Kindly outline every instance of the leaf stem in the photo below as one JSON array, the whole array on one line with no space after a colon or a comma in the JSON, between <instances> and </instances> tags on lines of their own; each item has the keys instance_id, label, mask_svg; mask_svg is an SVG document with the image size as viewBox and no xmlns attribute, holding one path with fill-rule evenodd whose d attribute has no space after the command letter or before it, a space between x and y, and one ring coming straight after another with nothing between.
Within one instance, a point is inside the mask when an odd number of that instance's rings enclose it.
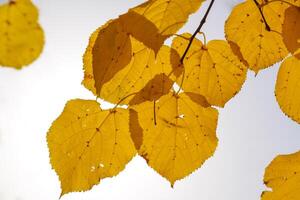
<instances>
[{"instance_id":1,"label":"leaf stem","mask_svg":"<svg viewBox=\"0 0 300 200\"><path fill-rule=\"evenodd\" d=\"M157 125L156 112L156 100L154 100L153 103L153 107L154 111L153 109L154 113L154 125L156 126Z\"/></svg>"},{"instance_id":2,"label":"leaf stem","mask_svg":"<svg viewBox=\"0 0 300 200\"><path fill-rule=\"evenodd\" d=\"M115 110L123 101L132 96L137 94L139 92L134 92L136 93L132 93L126 96L121 99L120 100L115 106L112 110Z\"/></svg>"},{"instance_id":3,"label":"leaf stem","mask_svg":"<svg viewBox=\"0 0 300 200\"><path fill-rule=\"evenodd\" d=\"M216 0L212 0L207 10L200 23L198 27L190 39L189 43L183 55L180 60L182 64L184 60L184 59L186 56L191 46L193 41L198 33L199 32L200 32L202 28L205 23L209 13L210 12L213 5L215 1Z\"/></svg>"},{"instance_id":4,"label":"leaf stem","mask_svg":"<svg viewBox=\"0 0 300 200\"><path fill-rule=\"evenodd\" d=\"M265 27L267 31L271 31L271 29L268 23L267 22L267 21L264 15L260 5L257 0L253 0L259 10L264 22L266 27Z\"/></svg>"}]
</instances>

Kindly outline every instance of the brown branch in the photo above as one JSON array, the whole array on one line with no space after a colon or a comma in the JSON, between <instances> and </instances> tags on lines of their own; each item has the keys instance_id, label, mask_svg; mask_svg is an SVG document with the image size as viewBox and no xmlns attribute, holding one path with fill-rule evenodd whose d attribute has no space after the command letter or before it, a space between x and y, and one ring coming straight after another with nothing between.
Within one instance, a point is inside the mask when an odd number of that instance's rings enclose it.
<instances>
[{"instance_id":1,"label":"brown branch","mask_svg":"<svg viewBox=\"0 0 300 200\"><path fill-rule=\"evenodd\" d=\"M267 21L264 15L260 5L257 0L253 0L259 10L265 24L266 28L267 31L271 31L271 29L268 23L267 22Z\"/></svg>"},{"instance_id":2,"label":"brown branch","mask_svg":"<svg viewBox=\"0 0 300 200\"><path fill-rule=\"evenodd\" d=\"M199 33L205 23L209 13L215 1L216 0L212 0L207 10L200 23L200 24L190 39L189 43L183 55L180 60L182 64L184 60L184 59L186 56L191 46L193 41L198 33L198 31Z\"/></svg>"}]
</instances>

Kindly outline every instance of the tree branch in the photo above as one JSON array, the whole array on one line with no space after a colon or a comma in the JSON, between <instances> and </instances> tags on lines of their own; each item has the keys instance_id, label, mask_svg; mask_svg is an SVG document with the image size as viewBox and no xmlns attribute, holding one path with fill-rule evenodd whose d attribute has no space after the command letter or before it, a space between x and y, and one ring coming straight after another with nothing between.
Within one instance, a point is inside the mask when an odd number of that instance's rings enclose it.
<instances>
[{"instance_id":1,"label":"tree branch","mask_svg":"<svg viewBox=\"0 0 300 200\"><path fill-rule=\"evenodd\" d=\"M262 10L260 4L256 1L258 0L253 0L259 10L265 24L266 28L267 31L271 31L271 29L268 23L267 22Z\"/></svg>"},{"instance_id":2,"label":"tree branch","mask_svg":"<svg viewBox=\"0 0 300 200\"><path fill-rule=\"evenodd\" d=\"M198 33L202 28L205 23L209 13L215 1L216 0L211 0L211 2L207 10L200 23L200 24L190 39L189 43L185 51L180 60L181 62L182 64L184 60L184 59L186 56L191 46L193 41Z\"/></svg>"}]
</instances>

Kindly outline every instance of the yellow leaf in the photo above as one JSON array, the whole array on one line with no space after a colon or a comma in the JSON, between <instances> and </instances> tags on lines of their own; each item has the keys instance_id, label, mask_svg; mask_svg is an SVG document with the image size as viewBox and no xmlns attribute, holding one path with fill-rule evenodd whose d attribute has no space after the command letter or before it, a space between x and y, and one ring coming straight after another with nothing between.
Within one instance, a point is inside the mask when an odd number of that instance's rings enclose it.
<instances>
[{"instance_id":1,"label":"yellow leaf","mask_svg":"<svg viewBox=\"0 0 300 200\"><path fill-rule=\"evenodd\" d=\"M295 57L288 57L282 64L278 73L277 81L276 86L275 92L277 101L278 102L281 109L284 113L292 119L299 123L300 123L300 60Z\"/></svg>"},{"instance_id":2,"label":"yellow leaf","mask_svg":"<svg viewBox=\"0 0 300 200\"><path fill-rule=\"evenodd\" d=\"M132 94L137 93L146 86L146 84L158 74L164 73L171 76L171 74L179 68L181 68L180 59L179 55L172 49L166 46L163 46L156 57L154 51L146 47L141 43L132 38L132 42L133 56L131 62L123 69L119 72L107 83L103 86L101 90L100 97L108 101L113 103L117 103L124 98L127 97L122 103L123 104L128 104L133 97L133 96L128 97L128 95Z\"/></svg>"},{"instance_id":3,"label":"yellow leaf","mask_svg":"<svg viewBox=\"0 0 300 200\"><path fill-rule=\"evenodd\" d=\"M36 7L32 4L30 0L16 0L0 6L0 65L9 67L13 67L19 69L33 62L39 56L42 51L44 44L44 33L42 29L38 23L38 11Z\"/></svg>"},{"instance_id":4,"label":"yellow leaf","mask_svg":"<svg viewBox=\"0 0 300 200\"><path fill-rule=\"evenodd\" d=\"M95 185L99 183L101 179L108 177L112 177L118 174L132 158L136 153L135 148L130 136L129 127L129 114L128 110L123 109L105 110L101 110L100 105L95 101L90 101L77 99L69 101L66 105L62 114L55 120L50 129L47 136L47 140L50 153L50 157L52 166L55 170L60 178L62 190L62 195L70 192L81 191L85 191L90 189Z\"/></svg>"},{"instance_id":5,"label":"yellow leaf","mask_svg":"<svg viewBox=\"0 0 300 200\"><path fill-rule=\"evenodd\" d=\"M149 81L145 87L137 94L133 97L129 103L129 105L134 105L139 104L146 101L153 101L157 100L162 96L170 92L170 90L172 87L174 83L174 81L170 80L167 75L163 74L157 74L153 79Z\"/></svg>"},{"instance_id":6,"label":"yellow leaf","mask_svg":"<svg viewBox=\"0 0 300 200\"><path fill-rule=\"evenodd\" d=\"M293 53L300 48L300 8L298 7L292 6L285 10L285 17L282 30L283 40L288 50L292 53Z\"/></svg>"},{"instance_id":7,"label":"yellow leaf","mask_svg":"<svg viewBox=\"0 0 300 200\"><path fill-rule=\"evenodd\" d=\"M132 35L137 39L143 42L147 46L152 49L157 53L163 44L166 39L174 34L188 21L189 15L197 11L201 5L205 0L190 0L186 1L180 0L149 0L149 1L129 10L129 12L121 17L125 29Z\"/></svg>"},{"instance_id":8,"label":"yellow leaf","mask_svg":"<svg viewBox=\"0 0 300 200\"><path fill-rule=\"evenodd\" d=\"M300 192L299 188L300 176L300 152L288 155L281 155L275 158L272 162L266 169L264 180L266 186L272 189L272 191L267 191L263 192L261 200L296 200L300 199Z\"/></svg>"},{"instance_id":9,"label":"yellow leaf","mask_svg":"<svg viewBox=\"0 0 300 200\"><path fill-rule=\"evenodd\" d=\"M178 95L172 92L162 97L156 103L155 112L157 124L154 124L154 110L152 102L146 102L134 107L134 108L138 113L139 123L143 130L143 143L139 152L139 154L145 158L150 166L174 185L175 181L179 180L190 174L198 168L210 157L214 154L218 141L216 134L216 130L218 114L217 110L211 107L205 108L190 99L186 94L182 93Z\"/></svg>"},{"instance_id":10,"label":"yellow leaf","mask_svg":"<svg viewBox=\"0 0 300 200\"><path fill-rule=\"evenodd\" d=\"M280 61L287 56L288 52L284 44L281 36L282 30L282 25L284 18L284 11L290 5L281 3L280 1L273 2L263 6L263 12L267 22L272 31L268 31L259 10L253 0L247 0L247 1L238 5L234 8L225 25L226 40L233 42L239 46L242 55L249 65L249 68L257 73L260 70L268 67Z\"/></svg>"},{"instance_id":11,"label":"yellow leaf","mask_svg":"<svg viewBox=\"0 0 300 200\"><path fill-rule=\"evenodd\" d=\"M133 96L132 94L137 93L146 86L146 84L158 74L164 73L170 78L175 79L174 77L180 74L182 67L180 62L180 58L177 52L169 47L165 46L162 47L156 56L155 55L154 51L148 48L144 44L118 29L121 28L119 20L115 20L110 22L92 34L89 45L84 56L84 66L85 74L83 84L101 98L112 103L118 104L123 99L121 104L125 104L129 103Z\"/></svg>"},{"instance_id":12,"label":"yellow leaf","mask_svg":"<svg viewBox=\"0 0 300 200\"><path fill-rule=\"evenodd\" d=\"M218 40L210 41L206 46L202 46L202 43L196 39L191 48L184 61L185 70L185 77L182 89L187 92L191 92L203 95L211 105L214 105L222 107L234 96L239 92L246 78L247 68L243 63L233 52L230 46L226 41ZM182 55L188 44L188 40L181 37L176 37L173 43L173 47ZM191 35L185 34L184 37L190 38ZM180 77L178 82L181 82L182 77Z\"/></svg>"},{"instance_id":13,"label":"yellow leaf","mask_svg":"<svg viewBox=\"0 0 300 200\"><path fill-rule=\"evenodd\" d=\"M132 55L131 42L130 37L122 28L118 20L111 20L104 25L98 29L91 35L89 43L83 58L84 64L84 78L83 83L86 88L90 90L95 94L99 95L104 84L110 81L113 76L119 71L126 67L130 63Z\"/></svg>"}]
</instances>

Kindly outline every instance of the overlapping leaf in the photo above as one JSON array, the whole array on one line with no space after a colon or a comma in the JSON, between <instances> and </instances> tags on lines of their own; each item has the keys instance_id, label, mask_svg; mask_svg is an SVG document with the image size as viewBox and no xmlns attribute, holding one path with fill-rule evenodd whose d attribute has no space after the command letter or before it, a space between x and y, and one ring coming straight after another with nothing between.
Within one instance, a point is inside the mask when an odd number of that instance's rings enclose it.
<instances>
[{"instance_id":1,"label":"overlapping leaf","mask_svg":"<svg viewBox=\"0 0 300 200\"><path fill-rule=\"evenodd\" d=\"M277 100L283 112L292 119L299 123L300 123L300 60L295 57L288 57L282 64L278 73L276 88L275 92Z\"/></svg>"},{"instance_id":2,"label":"overlapping leaf","mask_svg":"<svg viewBox=\"0 0 300 200\"><path fill-rule=\"evenodd\" d=\"M216 40L210 41L205 47L197 38L191 47L191 48L184 61L185 69L185 76L182 88L187 92L193 92L205 96L210 104L222 107L240 90L246 78L247 69L243 62L234 54L230 46L226 41ZM183 36L175 38L172 45L182 56L187 46L189 41L184 38L190 38L190 35L184 34ZM179 82L181 81L182 77L180 77Z\"/></svg>"},{"instance_id":3,"label":"overlapping leaf","mask_svg":"<svg viewBox=\"0 0 300 200\"><path fill-rule=\"evenodd\" d=\"M173 185L176 181L181 179L190 174L204 163L208 158L212 156L216 148L217 144L216 130L218 114L217 110L211 107L205 107L192 100L184 93L178 95L172 92L158 99L155 108L151 102L146 102L134 107L138 114L138 120L143 131L143 142L139 152L147 161L150 166L169 181Z\"/></svg>"},{"instance_id":4,"label":"overlapping leaf","mask_svg":"<svg viewBox=\"0 0 300 200\"><path fill-rule=\"evenodd\" d=\"M129 103L129 105L134 105L142 103L146 101L155 101L159 99L162 96L168 93L172 87L174 83L174 81L170 80L167 75L163 74L157 74L153 79L149 81L145 87L138 93L134 96L134 97Z\"/></svg>"},{"instance_id":5,"label":"overlapping leaf","mask_svg":"<svg viewBox=\"0 0 300 200\"><path fill-rule=\"evenodd\" d=\"M283 40L288 50L292 53L293 53L300 48L300 9L299 7L291 6L285 11L285 17L282 30Z\"/></svg>"},{"instance_id":6,"label":"overlapping leaf","mask_svg":"<svg viewBox=\"0 0 300 200\"><path fill-rule=\"evenodd\" d=\"M124 109L102 110L97 102L77 99L78 100L72 100L67 103L63 112L52 125L48 133L47 138L52 166L55 170L60 178L62 190L62 195L70 192L79 191L85 191L90 189L95 185L99 183L101 179L114 176L124 169L125 165L129 162L136 153L135 148L130 136L129 127L129 111Z\"/></svg>"},{"instance_id":7,"label":"overlapping leaf","mask_svg":"<svg viewBox=\"0 0 300 200\"><path fill-rule=\"evenodd\" d=\"M38 11L36 7L32 4L30 0L16 0L0 6L0 65L9 67L13 67L19 69L26 65L32 63L40 54L43 48L44 44L44 34L42 29L38 23Z\"/></svg>"},{"instance_id":8,"label":"overlapping leaf","mask_svg":"<svg viewBox=\"0 0 300 200\"><path fill-rule=\"evenodd\" d=\"M272 188L272 191L265 191L262 195L262 200L296 200L300 199L300 184L299 186L300 178L300 152L296 152L298 153L287 155L283 155L279 156L273 160L271 164L267 168L265 174L264 181L267 187Z\"/></svg>"},{"instance_id":9,"label":"overlapping leaf","mask_svg":"<svg viewBox=\"0 0 300 200\"><path fill-rule=\"evenodd\" d=\"M258 9L253 0L246 0L246 2L239 4L234 8L225 25L226 40L233 42L239 46L242 55L249 65L249 68L253 70L257 73L260 70L269 67L287 56L288 52L285 46L281 35L282 31L282 24L284 21L284 14L285 10L289 5L279 1L270 3L263 6L262 10L266 20L271 29L270 31L267 29L261 14Z\"/></svg>"},{"instance_id":10,"label":"overlapping leaf","mask_svg":"<svg viewBox=\"0 0 300 200\"><path fill-rule=\"evenodd\" d=\"M174 34L185 24L188 19L189 15L197 11L198 9L205 0L189 0L185 1L181 0L149 0L149 1L129 10L128 13L120 17L125 29L132 35L147 46L152 49L157 53L163 44L166 39Z\"/></svg>"},{"instance_id":11,"label":"overlapping leaf","mask_svg":"<svg viewBox=\"0 0 300 200\"><path fill-rule=\"evenodd\" d=\"M180 62L180 58L176 51L166 46L162 47L156 56L153 50L149 49L145 45L121 30L120 24L118 20L110 22L92 35L90 40L90 44L85 54L84 59L85 79L82 83L89 89L105 100L114 103L118 103L127 104L134 96L128 97L127 96L138 92L144 88L148 82L152 80L157 75L163 73L170 77L178 75L182 67Z\"/></svg>"}]
</instances>

